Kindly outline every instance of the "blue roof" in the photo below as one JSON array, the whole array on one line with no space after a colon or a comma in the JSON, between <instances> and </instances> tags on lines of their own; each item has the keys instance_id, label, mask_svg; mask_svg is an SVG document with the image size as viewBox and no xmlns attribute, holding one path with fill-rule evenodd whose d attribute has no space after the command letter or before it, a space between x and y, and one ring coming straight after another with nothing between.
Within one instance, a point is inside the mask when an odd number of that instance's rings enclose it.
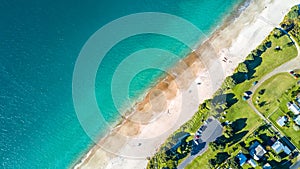
<instances>
[{"instance_id":1,"label":"blue roof","mask_svg":"<svg viewBox=\"0 0 300 169\"><path fill-rule=\"evenodd\" d=\"M239 161L240 166L241 166L246 163L247 159L245 155L243 153L239 153L236 157L240 160Z\"/></svg>"},{"instance_id":2,"label":"blue roof","mask_svg":"<svg viewBox=\"0 0 300 169\"><path fill-rule=\"evenodd\" d=\"M282 143L280 141L276 141L272 146L272 148L277 154L281 152L282 151L284 147Z\"/></svg>"}]
</instances>

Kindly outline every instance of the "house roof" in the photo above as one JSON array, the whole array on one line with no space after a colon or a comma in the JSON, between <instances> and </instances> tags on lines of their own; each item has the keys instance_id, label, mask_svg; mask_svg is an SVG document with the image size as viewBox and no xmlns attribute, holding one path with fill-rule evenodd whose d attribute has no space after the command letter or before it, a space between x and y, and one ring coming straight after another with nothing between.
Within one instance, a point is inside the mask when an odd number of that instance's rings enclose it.
<instances>
[{"instance_id":1,"label":"house roof","mask_svg":"<svg viewBox=\"0 0 300 169\"><path fill-rule=\"evenodd\" d=\"M284 146L283 150L288 156L291 152L291 150L286 146Z\"/></svg>"},{"instance_id":2,"label":"house roof","mask_svg":"<svg viewBox=\"0 0 300 169\"><path fill-rule=\"evenodd\" d=\"M268 163L266 163L263 167L263 169L271 169L272 168L270 164Z\"/></svg>"},{"instance_id":3,"label":"house roof","mask_svg":"<svg viewBox=\"0 0 300 169\"><path fill-rule=\"evenodd\" d=\"M259 160L266 152L266 151L257 141L253 143L250 147L250 154L255 160Z\"/></svg>"},{"instance_id":4,"label":"house roof","mask_svg":"<svg viewBox=\"0 0 300 169\"><path fill-rule=\"evenodd\" d=\"M282 151L283 151L287 154L290 154L291 152L291 150L286 146L278 140L278 141L275 142L272 146L272 148L277 154L281 152Z\"/></svg>"},{"instance_id":5,"label":"house roof","mask_svg":"<svg viewBox=\"0 0 300 169\"><path fill-rule=\"evenodd\" d=\"M251 166L255 168L257 165L257 164L252 158L248 160L248 162Z\"/></svg>"},{"instance_id":6,"label":"house roof","mask_svg":"<svg viewBox=\"0 0 300 169\"><path fill-rule=\"evenodd\" d=\"M278 125L281 127L283 127L287 121L287 117L285 116L283 116L277 120Z\"/></svg>"},{"instance_id":7,"label":"house roof","mask_svg":"<svg viewBox=\"0 0 300 169\"><path fill-rule=\"evenodd\" d=\"M277 141L271 146L272 148L277 154L282 151L284 146L283 145L280 141Z\"/></svg>"},{"instance_id":8,"label":"house roof","mask_svg":"<svg viewBox=\"0 0 300 169\"><path fill-rule=\"evenodd\" d=\"M290 102L289 101L287 105L289 110L290 110L296 115L300 114L300 109L296 104L292 102L293 103Z\"/></svg>"},{"instance_id":9,"label":"house roof","mask_svg":"<svg viewBox=\"0 0 300 169\"><path fill-rule=\"evenodd\" d=\"M240 166L241 166L246 163L247 159L245 155L243 153L239 153L236 157L238 158Z\"/></svg>"}]
</instances>

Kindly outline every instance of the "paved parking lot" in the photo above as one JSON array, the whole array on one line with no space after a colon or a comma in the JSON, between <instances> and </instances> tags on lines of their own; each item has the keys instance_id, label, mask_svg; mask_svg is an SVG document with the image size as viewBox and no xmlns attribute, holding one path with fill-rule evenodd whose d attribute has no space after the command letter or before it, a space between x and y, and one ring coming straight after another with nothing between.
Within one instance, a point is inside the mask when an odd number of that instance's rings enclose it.
<instances>
[{"instance_id":1,"label":"paved parking lot","mask_svg":"<svg viewBox=\"0 0 300 169\"><path fill-rule=\"evenodd\" d=\"M222 131L223 129L221 123L217 120L212 117L211 117L207 120L207 124L203 125L203 127L201 126L199 130L202 128L203 128L202 135L201 135L199 140L201 140L197 146L195 143L193 149L196 151L192 151L192 154L187 157L178 167L178 169L182 169L191 162L198 156L203 154L208 148L209 143L212 142L222 135ZM195 155L192 155L193 154Z\"/></svg>"}]
</instances>

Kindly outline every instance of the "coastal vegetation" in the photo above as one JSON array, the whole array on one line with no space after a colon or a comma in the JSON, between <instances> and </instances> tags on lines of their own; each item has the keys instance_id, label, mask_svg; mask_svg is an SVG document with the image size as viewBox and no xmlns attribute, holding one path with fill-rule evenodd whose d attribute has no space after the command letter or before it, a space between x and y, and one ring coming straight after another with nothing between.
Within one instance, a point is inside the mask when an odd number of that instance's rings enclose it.
<instances>
[{"instance_id":1,"label":"coastal vegetation","mask_svg":"<svg viewBox=\"0 0 300 169\"><path fill-rule=\"evenodd\" d=\"M182 155L182 151L171 155L165 153L170 147L170 145L176 145L176 134L181 132L190 133L191 138L197 130L209 116L213 116L219 119L224 126L223 135L214 142L210 144L208 150L189 164L186 168L229 168L240 168L235 159L236 154L241 151L247 153L249 144L256 140L263 141L277 135L277 133L268 127L249 105L246 101L253 94L249 90L254 85L265 75L271 72L276 68L297 56L297 49L287 33L290 33L299 42L300 38L299 33L299 7L297 6L292 8L291 12L286 16L282 24L283 30L276 27L263 42L247 56L245 61L239 64L233 74L225 79L222 85L217 91L212 98L207 100L200 104L199 109L195 114L192 119L187 122L170 136L154 156L150 158L147 168L162 168L171 169L176 167L186 156ZM287 162L290 159L287 157L279 158L271 152L265 162L276 165L280 165ZM184 149L186 155L191 151L191 147ZM181 158L173 158L179 156ZM297 17L294 16L297 12ZM191 142L192 138L188 141Z\"/></svg>"},{"instance_id":2,"label":"coastal vegetation","mask_svg":"<svg viewBox=\"0 0 300 169\"><path fill-rule=\"evenodd\" d=\"M281 73L272 77L263 83L257 90L254 94L253 99L254 104L258 110L271 120L274 125L285 135L300 149L300 137L296 137L300 135L300 130L296 131L294 128L295 125L293 120L295 115L287 108L287 103L295 100L297 94L300 93L300 86L296 83L300 80L293 78L291 74L285 73ZM285 116L289 119L285 126L281 127L277 123L278 118ZM260 91L264 91L263 94L260 94Z\"/></svg>"}]
</instances>

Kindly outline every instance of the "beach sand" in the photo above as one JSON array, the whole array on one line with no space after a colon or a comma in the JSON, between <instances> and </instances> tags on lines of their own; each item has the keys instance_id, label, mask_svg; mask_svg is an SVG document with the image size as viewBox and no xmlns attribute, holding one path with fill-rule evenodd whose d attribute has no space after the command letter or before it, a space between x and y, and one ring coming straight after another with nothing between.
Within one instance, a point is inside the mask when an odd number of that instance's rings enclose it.
<instances>
[{"instance_id":1,"label":"beach sand","mask_svg":"<svg viewBox=\"0 0 300 169\"><path fill-rule=\"evenodd\" d=\"M198 109L199 104L206 99L211 98L213 94L221 85L226 76L232 74L238 63L242 62L249 53L259 45L272 30L276 26L281 22L291 7L300 3L300 0L289 0L285 1L277 0L253 0L247 8L235 19L227 22L221 27L206 41L192 53L177 64L174 68L170 70L166 78L162 80L153 88L148 93L145 98L134 107L134 111L127 116L125 120L113 130L87 153L74 168L88 168L93 169L97 168L116 169L139 169L146 168L147 162L147 157L151 157L170 134L180 127L183 123L189 120Z\"/></svg>"}]
</instances>

